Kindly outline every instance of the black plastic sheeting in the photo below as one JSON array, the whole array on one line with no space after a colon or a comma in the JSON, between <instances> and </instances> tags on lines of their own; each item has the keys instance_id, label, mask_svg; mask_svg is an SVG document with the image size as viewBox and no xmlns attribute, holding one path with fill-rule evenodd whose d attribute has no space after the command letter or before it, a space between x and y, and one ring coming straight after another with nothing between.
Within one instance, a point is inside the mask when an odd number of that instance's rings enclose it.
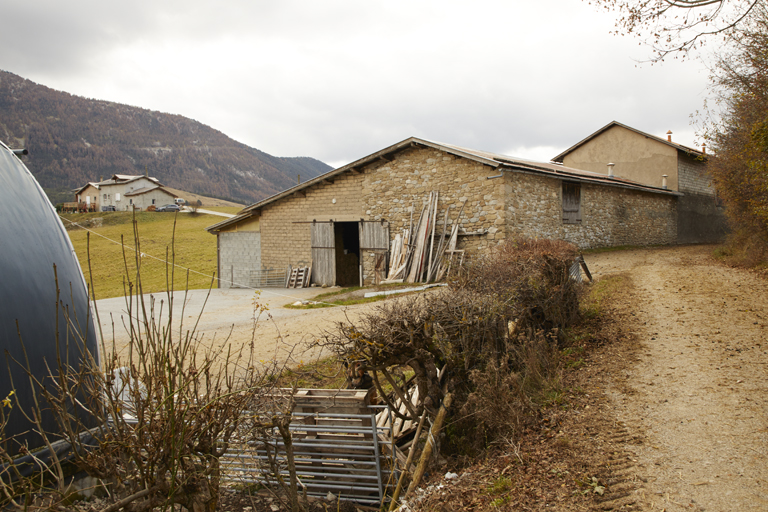
<instances>
[{"instance_id":1,"label":"black plastic sheeting","mask_svg":"<svg viewBox=\"0 0 768 512\"><path fill-rule=\"evenodd\" d=\"M41 438L30 431L33 427L18 410L19 406L30 412L33 402L32 388L25 369L12 360L24 362L23 343L27 353L30 372L42 381L57 364L57 331L62 360L77 368L81 360L83 338L87 350L98 360L96 334L90 312L88 296L82 272L66 231L41 187L20 159L0 142L0 400L6 398L13 389L16 395L11 413L4 436L17 436L16 441L28 443L30 450L42 446ZM43 414L43 424L46 431L57 433L56 423L50 414ZM60 291L57 322L57 292L54 274L55 263ZM14 441L9 448L14 452L17 445ZM69 327L65 310L70 314Z\"/></svg>"}]
</instances>

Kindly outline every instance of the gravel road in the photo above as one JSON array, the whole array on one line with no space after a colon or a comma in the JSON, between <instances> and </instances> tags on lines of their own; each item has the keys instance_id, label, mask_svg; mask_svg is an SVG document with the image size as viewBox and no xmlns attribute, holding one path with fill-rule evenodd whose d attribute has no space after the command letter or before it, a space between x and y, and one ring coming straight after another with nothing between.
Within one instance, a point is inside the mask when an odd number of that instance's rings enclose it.
<instances>
[{"instance_id":1,"label":"gravel road","mask_svg":"<svg viewBox=\"0 0 768 512\"><path fill-rule=\"evenodd\" d=\"M633 351L616 353L613 361L608 355L600 364L601 379L608 384L596 405L624 429L626 438L634 441L621 446L604 445L608 453L629 453L625 460L633 467L639 484L633 494L601 505L605 511L626 506L641 510L702 511L768 510L768 282L751 272L727 267L711 258L712 246L689 246L593 254L584 257L597 278L619 273L630 278L633 285L629 300L622 306L638 343ZM628 494L616 488L616 497Z\"/></svg>"}]
</instances>

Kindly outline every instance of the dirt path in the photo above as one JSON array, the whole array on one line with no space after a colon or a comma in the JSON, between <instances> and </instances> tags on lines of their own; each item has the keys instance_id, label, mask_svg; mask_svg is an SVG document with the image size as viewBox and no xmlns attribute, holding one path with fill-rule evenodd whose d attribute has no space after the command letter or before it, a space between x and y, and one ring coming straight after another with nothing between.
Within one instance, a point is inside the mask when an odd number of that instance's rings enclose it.
<instances>
[{"instance_id":1,"label":"dirt path","mask_svg":"<svg viewBox=\"0 0 768 512\"><path fill-rule=\"evenodd\" d=\"M711 246L682 247L605 253L585 256L596 278L624 272L634 284L625 312L632 322L638 344L633 351L617 351L601 362L603 396L596 401L603 412L613 417L619 433L601 443L624 461L614 472L625 477L612 479L617 487L601 508L612 509L623 505L642 510L705 510L709 511L768 510L768 302L768 283L748 272L726 267L710 259Z\"/></svg>"}]
</instances>

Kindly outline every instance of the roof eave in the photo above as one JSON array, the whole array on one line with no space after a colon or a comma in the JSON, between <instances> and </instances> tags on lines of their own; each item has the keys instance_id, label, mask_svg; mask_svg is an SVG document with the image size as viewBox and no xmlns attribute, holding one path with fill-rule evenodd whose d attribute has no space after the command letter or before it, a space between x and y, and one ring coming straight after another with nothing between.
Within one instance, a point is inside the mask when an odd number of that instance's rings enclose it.
<instances>
[{"instance_id":1,"label":"roof eave","mask_svg":"<svg viewBox=\"0 0 768 512\"><path fill-rule=\"evenodd\" d=\"M624 188L652 193L658 193L663 195L678 196L682 196L683 194L673 190L650 186L615 178L605 177L596 173L595 176L585 176L582 174L568 172L566 169L556 172L552 170L534 166L507 164L501 169L513 172L519 172L538 175L544 175L555 179L615 187Z\"/></svg>"},{"instance_id":2,"label":"roof eave","mask_svg":"<svg viewBox=\"0 0 768 512\"><path fill-rule=\"evenodd\" d=\"M237 223L242 220L252 217L255 213L255 210L249 210L251 211L241 213L212 225L205 228L208 232L212 234L216 234L224 228Z\"/></svg>"},{"instance_id":3,"label":"roof eave","mask_svg":"<svg viewBox=\"0 0 768 512\"><path fill-rule=\"evenodd\" d=\"M485 158L434 142L414 137L411 137L400 142L324 174L292 187L245 208L242 212L258 210L271 203L332 178L346 172L360 172L361 168L377 160L391 161L390 155L411 147L419 146L430 147L472 160L496 168L503 164L492 159Z\"/></svg>"},{"instance_id":4,"label":"roof eave","mask_svg":"<svg viewBox=\"0 0 768 512\"><path fill-rule=\"evenodd\" d=\"M685 153L695 157L703 157L705 160L707 155L704 152L675 143L642 131L616 121L612 121L561 153L554 157L552 161L562 163L565 156L587 142L611 128L615 126L621 127L674 148Z\"/></svg>"}]
</instances>

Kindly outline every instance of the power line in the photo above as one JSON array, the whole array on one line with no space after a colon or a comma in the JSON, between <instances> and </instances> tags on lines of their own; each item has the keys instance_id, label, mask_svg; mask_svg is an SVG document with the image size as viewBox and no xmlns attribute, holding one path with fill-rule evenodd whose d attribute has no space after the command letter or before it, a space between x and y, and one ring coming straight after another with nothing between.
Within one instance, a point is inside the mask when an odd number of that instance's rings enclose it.
<instances>
[{"instance_id":1,"label":"power line","mask_svg":"<svg viewBox=\"0 0 768 512\"><path fill-rule=\"evenodd\" d=\"M142 257L147 257L168 265L172 265L175 267L221 282L223 279L217 278L213 275L207 274L166 260L141 251L120 241L114 240L102 234L92 230L76 222L60 216L61 219L88 232L100 237L108 241L139 254ZM281 297L303 301L304 299L286 294L282 294L269 290L265 290L240 283L236 283L229 281L241 288L252 290ZM313 301L314 303L327 305L333 307L351 307L319 301Z\"/></svg>"}]
</instances>

